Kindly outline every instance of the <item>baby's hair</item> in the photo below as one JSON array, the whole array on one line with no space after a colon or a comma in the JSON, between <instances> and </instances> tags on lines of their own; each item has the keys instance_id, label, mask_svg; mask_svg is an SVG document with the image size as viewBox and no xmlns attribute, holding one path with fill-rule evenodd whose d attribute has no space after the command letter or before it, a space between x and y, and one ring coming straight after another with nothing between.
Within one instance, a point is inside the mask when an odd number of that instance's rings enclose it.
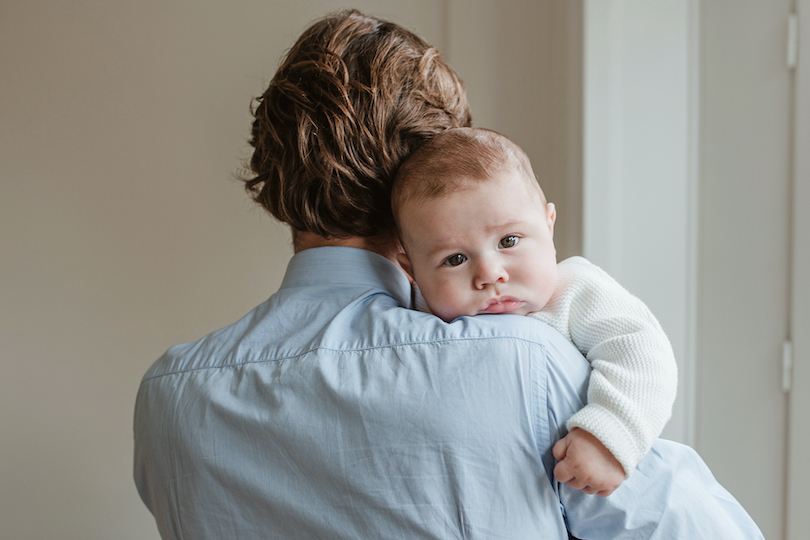
<instances>
[{"instance_id":1,"label":"baby's hair","mask_svg":"<svg viewBox=\"0 0 810 540\"><path fill-rule=\"evenodd\" d=\"M502 134L487 129L466 127L447 130L420 145L401 166L396 175L392 192L392 207L395 218L399 218L399 212L405 202L431 200L464 188L472 183L486 181L499 172L515 171L530 182L537 183L529 158L518 145Z\"/></svg>"}]
</instances>

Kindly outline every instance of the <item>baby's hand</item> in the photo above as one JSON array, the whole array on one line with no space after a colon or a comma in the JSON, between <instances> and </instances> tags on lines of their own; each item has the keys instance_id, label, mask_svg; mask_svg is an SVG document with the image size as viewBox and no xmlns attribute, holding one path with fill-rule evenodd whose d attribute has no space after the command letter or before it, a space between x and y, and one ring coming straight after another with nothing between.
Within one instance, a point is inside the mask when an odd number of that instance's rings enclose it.
<instances>
[{"instance_id":1,"label":"baby's hand","mask_svg":"<svg viewBox=\"0 0 810 540\"><path fill-rule=\"evenodd\" d=\"M558 462L554 470L554 476L560 482L569 484L572 488L580 490L588 494L595 494L605 497L609 495L620 486L625 477L625 473L622 466L610 452L598 439L588 432L576 427L562 439L555 444L552 450L554 456Z\"/></svg>"}]
</instances>

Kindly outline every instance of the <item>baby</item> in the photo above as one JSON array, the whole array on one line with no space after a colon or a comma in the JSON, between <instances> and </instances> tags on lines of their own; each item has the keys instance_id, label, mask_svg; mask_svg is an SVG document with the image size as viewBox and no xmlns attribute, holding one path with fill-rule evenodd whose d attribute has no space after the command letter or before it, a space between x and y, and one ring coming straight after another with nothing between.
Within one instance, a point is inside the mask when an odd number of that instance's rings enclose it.
<instances>
[{"instance_id":1,"label":"baby","mask_svg":"<svg viewBox=\"0 0 810 540\"><path fill-rule=\"evenodd\" d=\"M632 471L660 434L671 413L677 386L677 369L671 345L656 319L644 304L597 267L578 256L557 263L553 237L555 206L546 200L525 153L507 137L484 129L460 128L446 131L421 145L398 170L392 194L392 206L405 253L399 255L399 262L421 290L426 309L448 322L460 317L487 314L531 315L555 328L575 344L592 365L586 406L567 422L568 434L553 447L556 479L584 492L606 496L613 492Z\"/></svg>"}]
</instances>

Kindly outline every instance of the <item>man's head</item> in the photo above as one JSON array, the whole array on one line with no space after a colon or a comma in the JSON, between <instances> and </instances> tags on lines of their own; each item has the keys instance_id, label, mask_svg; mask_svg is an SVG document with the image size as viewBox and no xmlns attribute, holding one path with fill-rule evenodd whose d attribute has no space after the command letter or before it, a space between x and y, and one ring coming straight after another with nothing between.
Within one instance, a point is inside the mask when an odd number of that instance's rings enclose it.
<instances>
[{"instance_id":1,"label":"man's head","mask_svg":"<svg viewBox=\"0 0 810 540\"><path fill-rule=\"evenodd\" d=\"M363 15L355 10L332 14L310 25L291 49L255 107L251 143L255 150L249 164L253 176L245 180L247 192L277 219L290 225L295 233L311 233L328 238L362 237L372 239L393 236L394 224L390 209L390 193L393 177L402 160L424 140L448 128L470 125L471 118L462 82L434 49L414 34L394 24Z\"/></svg>"},{"instance_id":2,"label":"man's head","mask_svg":"<svg viewBox=\"0 0 810 540\"><path fill-rule=\"evenodd\" d=\"M397 175L392 196L392 204L405 254L399 256L400 263L417 283L431 311L446 321L465 315L492 313L524 314L543 309L556 287L556 254L553 242L554 205L547 202L537 182L526 154L508 138L491 131L479 129L452 129L426 142L403 164Z\"/></svg>"}]
</instances>

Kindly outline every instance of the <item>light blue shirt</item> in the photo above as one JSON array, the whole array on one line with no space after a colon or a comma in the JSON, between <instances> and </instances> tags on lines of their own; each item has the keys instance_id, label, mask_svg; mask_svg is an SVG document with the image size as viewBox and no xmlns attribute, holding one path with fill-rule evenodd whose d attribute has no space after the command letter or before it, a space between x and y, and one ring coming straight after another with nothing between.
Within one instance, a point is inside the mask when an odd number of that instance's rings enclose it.
<instances>
[{"instance_id":1,"label":"light blue shirt","mask_svg":"<svg viewBox=\"0 0 810 540\"><path fill-rule=\"evenodd\" d=\"M135 410L135 479L140 495L153 514L163 539L313 539L406 538L567 539L566 524L576 536L598 539L639 538L760 538L757 528L736 501L715 482L699 457L686 447L661 440L629 480L609 498L589 496L554 481L551 447L563 432L565 420L584 404L590 367L571 343L546 325L530 318L509 315L462 318L448 324L429 314L410 310L411 290L405 275L391 262L369 251L328 247L304 250L293 257L280 290L241 320L198 341L173 347L151 367L142 381Z\"/></svg>"}]
</instances>

